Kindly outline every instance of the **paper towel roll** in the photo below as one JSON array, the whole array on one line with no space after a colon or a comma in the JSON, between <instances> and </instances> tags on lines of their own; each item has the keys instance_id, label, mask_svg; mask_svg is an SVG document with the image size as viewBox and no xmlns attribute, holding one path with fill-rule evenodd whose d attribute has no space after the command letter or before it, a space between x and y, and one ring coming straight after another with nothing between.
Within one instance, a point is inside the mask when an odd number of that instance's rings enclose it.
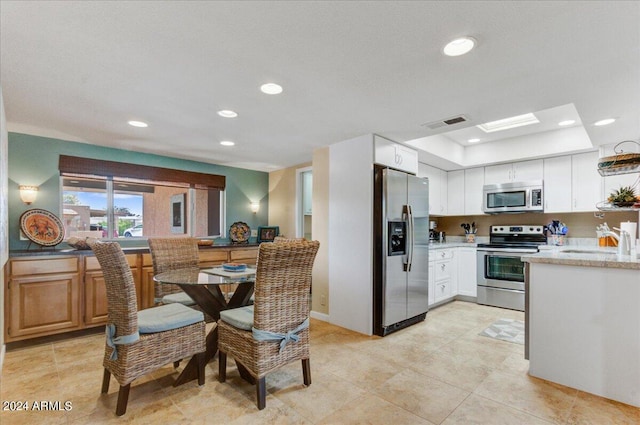
<instances>
[{"instance_id":1,"label":"paper towel roll","mask_svg":"<svg viewBox=\"0 0 640 425\"><path fill-rule=\"evenodd\" d=\"M632 245L634 244L638 236L637 235L637 223L628 221L629 222L621 222L620 225L620 229L628 232L631 236Z\"/></svg>"}]
</instances>

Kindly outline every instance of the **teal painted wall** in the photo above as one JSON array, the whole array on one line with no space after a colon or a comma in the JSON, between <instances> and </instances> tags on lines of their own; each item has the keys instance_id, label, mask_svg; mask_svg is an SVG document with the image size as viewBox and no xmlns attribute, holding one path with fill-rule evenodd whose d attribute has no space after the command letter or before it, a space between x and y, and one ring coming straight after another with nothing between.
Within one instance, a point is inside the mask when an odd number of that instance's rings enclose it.
<instances>
[{"instance_id":1,"label":"teal painted wall","mask_svg":"<svg viewBox=\"0 0 640 425\"><path fill-rule=\"evenodd\" d=\"M114 161L206 173L226 176L226 217L227 229L234 221L244 221L253 229L268 224L268 173L149 154L130 151L17 133L9 133L8 142L8 210L9 250L25 249L30 243L19 239L19 217L25 211L32 208L41 208L60 215L60 183L58 165L59 155L65 155ZM40 187L36 201L30 205L25 205L19 198L18 185L36 185ZM256 215L250 211L250 201L260 201L260 210ZM131 246L140 245L141 241L121 241L122 245ZM57 247L63 249L64 243Z\"/></svg>"}]
</instances>

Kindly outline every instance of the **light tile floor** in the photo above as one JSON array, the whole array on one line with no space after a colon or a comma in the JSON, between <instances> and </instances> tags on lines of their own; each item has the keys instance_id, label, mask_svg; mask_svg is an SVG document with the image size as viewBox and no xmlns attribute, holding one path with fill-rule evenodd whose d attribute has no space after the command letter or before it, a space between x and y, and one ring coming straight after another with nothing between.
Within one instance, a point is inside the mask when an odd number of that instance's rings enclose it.
<instances>
[{"instance_id":1,"label":"light tile floor","mask_svg":"<svg viewBox=\"0 0 640 425\"><path fill-rule=\"evenodd\" d=\"M175 389L171 384L177 373L170 365L133 383L127 413L118 419L114 414L118 386L113 378L108 395L100 395L104 338L102 333L11 349L6 354L0 387L1 401L71 401L71 411L0 411L1 424L99 424L103 423L168 424L444 424L640 424L640 409L527 376L528 362L523 359L523 346L477 335L488 325L501 318L523 319L522 313L457 301L429 311L426 321L383 338L365 336L316 320L311 322L311 349L312 385L306 389L302 384L301 364L296 362L267 377L267 408L261 412L256 409L254 387L239 378L233 361L229 361L228 379L226 383L217 382L217 358L207 366L206 384L199 388L195 380Z\"/></svg>"}]
</instances>

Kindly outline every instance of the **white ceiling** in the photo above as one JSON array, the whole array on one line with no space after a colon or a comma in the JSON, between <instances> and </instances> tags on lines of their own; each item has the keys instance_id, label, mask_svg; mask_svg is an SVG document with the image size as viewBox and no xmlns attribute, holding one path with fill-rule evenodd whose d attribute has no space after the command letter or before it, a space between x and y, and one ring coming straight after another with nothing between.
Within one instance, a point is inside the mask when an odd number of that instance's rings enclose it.
<instances>
[{"instance_id":1,"label":"white ceiling","mask_svg":"<svg viewBox=\"0 0 640 425\"><path fill-rule=\"evenodd\" d=\"M572 105L583 125L565 130L582 131L592 147L640 137L640 2L593 1L345 2L220 2L0 1L0 75L9 130L94 144L266 171L311 161L313 149L370 132L401 142L420 140L427 158L441 159L443 169L474 165L447 153L445 138L451 144L456 135L443 135L437 150L423 140L461 127L430 130L424 124L464 113L470 126L519 114ZM479 41L476 49L462 57L446 57L440 53L445 43L461 35L471 35ZM260 93L259 86L267 81L282 84L285 92L274 97ZM535 149L523 150L511 143L511 156L522 158L540 155ZM224 119L215 113L222 108L238 111L238 118ZM611 116L618 120L608 127L594 127L591 123ZM144 130L126 125L132 119L147 121L150 126ZM228 148L219 145L219 140L235 140L236 146ZM528 140L529 144L546 142L540 137ZM586 149L571 146L557 152Z\"/></svg>"}]
</instances>

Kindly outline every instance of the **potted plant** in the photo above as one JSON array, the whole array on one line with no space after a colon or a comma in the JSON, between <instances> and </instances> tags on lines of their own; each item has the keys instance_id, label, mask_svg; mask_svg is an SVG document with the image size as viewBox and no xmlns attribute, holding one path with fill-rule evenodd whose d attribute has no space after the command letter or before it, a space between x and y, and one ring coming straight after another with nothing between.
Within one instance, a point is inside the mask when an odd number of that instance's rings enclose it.
<instances>
[{"instance_id":1,"label":"potted plant","mask_svg":"<svg viewBox=\"0 0 640 425\"><path fill-rule=\"evenodd\" d=\"M620 207L628 207L633 205L636 201L636 197L634 188L630 186L622 186L618 189L613 191L608 198L608 200L612 205Z\"/></svg>"}]
</instances>

